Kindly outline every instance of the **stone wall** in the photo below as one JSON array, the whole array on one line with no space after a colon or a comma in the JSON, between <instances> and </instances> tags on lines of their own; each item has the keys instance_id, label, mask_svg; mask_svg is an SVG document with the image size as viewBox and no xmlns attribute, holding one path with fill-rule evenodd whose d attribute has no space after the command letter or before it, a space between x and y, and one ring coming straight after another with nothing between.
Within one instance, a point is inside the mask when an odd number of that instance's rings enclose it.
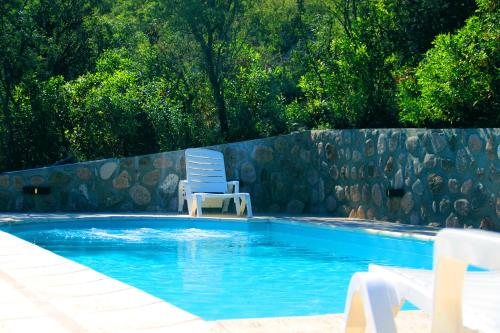
<instances>
[{"instance_id":1,"label":"stone wall","mask_svg":"<svg viewBox=\"0 0 500 333\"><path fill-rule=\"evenodd\" d=\"M419 225L432 223L441 226L479 226L483 220L483 227L500 227L500 129L448 129L444 130L410 129L366 129L362 130L334 130L293 133L289 135L211 147L224 152L228 179L241 180L241 190L251 193L255 213L317 214L387 220ZM87 162L69 165L5 173L0 176L0 211L125 211L176 212L178 182L185 177L183 150L143 156ZM50 186L50 195L23 194L24 186Z\"/></svg>"}]
</instances>

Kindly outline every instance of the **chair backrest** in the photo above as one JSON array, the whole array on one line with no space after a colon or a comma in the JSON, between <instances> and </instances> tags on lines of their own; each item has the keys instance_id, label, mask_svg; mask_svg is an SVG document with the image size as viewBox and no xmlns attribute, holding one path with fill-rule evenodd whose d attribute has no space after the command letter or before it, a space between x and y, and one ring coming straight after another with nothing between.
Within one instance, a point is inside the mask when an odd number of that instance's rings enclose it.
<instances>
[{"instance_id":1,"label":"chair backrest","mask_svg":"<svg viewBox=\"0 0 500 333\"><path fill-rule=\"evenodd\" d=\"M191 192L218 193L227 193L227 182L226 178L223 153L213 150L198 148L192 148L185 151L186 169L187 182L191 187Z\"/></svg>"}]
</instances>

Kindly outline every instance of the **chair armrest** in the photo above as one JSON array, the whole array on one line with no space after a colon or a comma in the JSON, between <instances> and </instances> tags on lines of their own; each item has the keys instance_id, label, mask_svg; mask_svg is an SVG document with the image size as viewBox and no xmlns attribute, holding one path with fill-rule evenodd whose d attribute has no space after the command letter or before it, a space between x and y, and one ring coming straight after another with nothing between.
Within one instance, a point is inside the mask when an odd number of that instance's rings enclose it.
<instances>
[{"instance_id":1,"label":"chair armrest","mask_svg":"<svg viewBox=\"0 0 500 333\"><path fill-rule=\"evenodd\" d=\"M500 234L493 232L478 230L444 229L438 233L435 240L434 251L434 258L435 262L440 257L446 257L454 260L492 270L500 270L500 261L496 255L500 247Z\"/></svg>"},{"instance_id":2,"label":"chair armrest","mask_svg":"<svg viewBox=\"0 0 500 333\"><path fill-rule=\"evenodd\" d=\"M239 181L228 181L227 184L228 188L227 189L228 193L239 193Z\"/></svg>"},{"instance_id":3,"label":"chair armrest","mask_svg":"<svg viewBox=\"0 0 500 333\"><path fill-rule=\"evenodd\" d=\"M465 273L468 265L473 265L494 270L500 269L500 263L496 255L500 246L500 235L491 232L476 230L445 229L440 231L436 237L434 245L434 289L431 332L459 332L457 328L462 326L463 320L462 314L463 308L463 294Z\"/></svg>"},{"instance_id":4,"label":"chair armrest","mask_svg":"<svg viewBox=\"0 0 500 333\"><path fill-rule=\"evenodd\" d=\"M178 186L179 197L185 197L186 193L186 186L188 185L187 180L180 180Z\"/></svg>"}]
</instances>

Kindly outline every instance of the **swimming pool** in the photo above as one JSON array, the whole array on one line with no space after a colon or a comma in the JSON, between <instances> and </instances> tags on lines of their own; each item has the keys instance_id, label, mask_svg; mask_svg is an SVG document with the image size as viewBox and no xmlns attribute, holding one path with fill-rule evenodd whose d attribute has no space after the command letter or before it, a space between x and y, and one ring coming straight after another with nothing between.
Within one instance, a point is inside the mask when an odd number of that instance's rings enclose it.
<instances>
[{"instance_id":1,"label":"swimming pool","mask_svg":"<svg viewBox=\"0 0 500 333\"><path fill-rule=\"evenodd\" d=\"M348 284L353 272L366 270L369 263L424 268L432 267L432 242L406 238L380 236L358 231L315 226L304 223L222 221L206 219L103 219L12 224L0 229L136 287L208 320L220 319L308 315L342 312Z\"/></svg>"}]
</instances>

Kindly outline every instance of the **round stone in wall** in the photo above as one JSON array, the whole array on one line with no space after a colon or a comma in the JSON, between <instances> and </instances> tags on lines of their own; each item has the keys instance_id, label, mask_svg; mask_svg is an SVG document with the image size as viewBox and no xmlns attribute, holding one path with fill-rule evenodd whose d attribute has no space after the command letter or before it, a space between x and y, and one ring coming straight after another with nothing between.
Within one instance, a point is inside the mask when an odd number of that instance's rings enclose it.
<instances>
[{"instance_id":1,"label":"round stone in wall","mask_svg":"<svg viewBox=\"0 0 500 333\"><path fill-rule=\"evenodd\" d=\"M13 186L16 191L21 191L24 185L24 181L22 177L20 176L14 176L13 179Z\"/></svg>"},{"instance_id":2,"label":"round stone in wall","mask_svg":"<svg viewBox=\"0 0 500 333\"><path fill-rule=\"evenodd\" d=\"M342 135L343 143L348 144L350 144L352 139L352 137L351 130L344 130L343 132L342 130Z\"/></svg>"},{"instance_id":3,"label":"round stone in wall","mask_svg":"<svg viewBox=\"0 0 500 333\"><path fill-rule=\"evenodd\" d=\"M253 159L259 162L269 162L273 160L274 158L273 149L269 147L260 145L258 145L253 148L251 155Z\"/></svg>"},{"instance_id":4,"label":"round stone in wall","mask_svg":"<svg viewBox=\"0 0 500 333\"><path fill-rule=\"evenodd\" d=\"M376 217L376 213L374 209L373 208L369 208L367 211L367 218L371 220L375 219Z\"/></svg>"},{"instance_id":5,"label":"round stone in wall","mask_svg":"<svg viewBox=\"0 0 500 333\"><path fill-rule=\"evenodd\" d=\"M65 173L59 171L55 171L49 174L49 183L52 185L58 186L62 186L66 185L71 181L71 177L69 176Z\"/></svg>"},{"instance_id":6,"label":"round stone in wall","mask_svg":"<svg viewBox=\"0 0 500 333\"><path fill-rule=\"evenodd\" d=\"M424 162L423 163L425 168L431 169L436 167L436 159L434 154L426 154L424 158Z\"/></svg>"},{"instance_id":7,"label":"round stone in wall","mask_svg":"<svg viewBox=\"0 0 500 333\"><path fill-rule=\"evenodd\" d=\"M116 189L124 189L129 187L129 175L127 171L122 171L113 181L113 187Z\"/></svg>"},{"instance_id":8,"label":"round stone in wall","mask_svg":"<svg viewBox=\"0 0 500 333\"><path fill-rule=\"evenodd\" d=\"M164 169L172 167L173 163L171 159L166 157L167 156L163 156L159 158L156 158L153 162L154 169L155 168L160 169Z\"/></svg>"},{"instance_id":9,"label":"round stone in wall","mask_svg":"<svg viewBox=\"0 0 500 333\"><path fill-rule=\"evenodd\" d=\"M451 201L447 198L446 197L442 199L439 204L439 212L442 214L447 214L449 211L451 207Z\"/></svg>"},{"instance_id":10,"label":"round stone in wall","mask_svg":"<svg viewBox=\"0 0 500 333\"><path fill-rule=\"evenodd\" d=\"M359 168L358 173L358 179L362 180L363 179L365 178L366 174L366 169L365 165L361 165Z\"/></svg>"},{"instance_id":11,"label":"round stone in wall","mask_svg":"<svg viewBox=\"0 0 500 333\"><path fill-rule=\"evenodd\" d=\"M145 168L149 167L152 164L151 157L147 156L146 156L139 158L139 159L138 163L140 167Z\"/></svg>"},{"instance_id":12,"label":"round stone in wall","mask_svg":"<svg viewBox=\"0 0 500 333\"><path fill-rule=\"evenodd\" d=\"M389 151L392 152L396 151L397 147L398 148L400 133L398 132L394 132L396 133L392 133L392 134L389 141Z\"/></svg>"},{"instance_id":13,"label":"round stone in wall","mask_svg":"<svg viewBox=\"0 0 500 333\"><path fill-rule=\"evenodd\" d=\"M337 200L342 201L346 200L345 199L345 195L344 188L342 186L338 185L336 186L335 187L335 193Z\"/></svg>"},{"instance_id":14,"label":"round stone in wall","mask_svg":"<svg viewBox=\"0 0 500 333\"><path fill-rule=\"evenodd\" d=\"M325 201L327 211L329 212L333 212L336 210L337 206L337 202L335 198L336 197L329 195L326 199L326 203Z\"/></svg>"},{"instance_id":15,"label":"round stone in wall","mask_svg":"<svg viewBox=\"0 0 500 333\"><path fill-rule=\"evenodd\" d=\"M351 151L348 146L345 150L344 157L347 161L350 161L351 159Z\"/></svg>"},{"instance_id":16,"label":"round stone in wall","mask_svg":"<svg viewBox=\"0 0 500 333\"><path fill-rule=\"evenodd\" d=\"M347 165L343 165L340 170L340 178L343 179L348 179L349 177L349 170Z\"/></svg>"},{"instance_id":17,"label":"round stone in wall","mask_svg":"<svg viewBox=\"0 0 500 333\"><path fill-rule=\"evenodd\" d=\"M335 158L335 147L331 143L327 143L325 147L326 158L331 161L333 161Z\"/></svg>"},{"instance_id":18,"label":"round stone in wall","mask_svg":"<svg viewBox=\"0 0 500 333\"><path fill-rule=\"evenodd\" d=\"M9 187L10 183L10 179L8 175L1 175L0 178L0 187L4 189L7 189Z\"/></svg>"},{"instance_id":19,"label":"round stone in wall","mask_svg":"<svg viewBox=\"0 0 500 333\"><path fill-rule=\"evenodd\" d=\"M305 205L302 201L294 199L287 204L286 212L290 214L301 214L303 211L305 207Z\"/></svg>"},{"instance_id":20,"label":"round stone in wall","mask_svg":"<svg viewBox=\"0 0 500 333\"><path fill-rule=\"evenodd\" d=\"M415 156L417 156L419 151L419 138L416 136L411 136L407 138L406 143L406 148L408 152Z\"/></svg>"},{"instance_id":21,"label":"round stone in wall","mask_svg":"<svg viewBox=\"0 0 500 333\"><path fill-rule=\"evenodd\" d=\"M37 175L32 177L31 177L30 181L31 185L37 186L38 185L42 185L45 181L44 177L40 176L41 175Z\"/></svg>"},{"instance_id":22,"label":"round stone in wall","mask_svg":"<svg viewBox=\"0 0 500 333\"><path fill-rule=\"evenodd\" d=\"M412 189L415 194L420 196L423 195L424 189L423 185L420 179L418 179L413 183L412 188Z\"/></svg>"},{"instance_id":23,"label":"round stone in wall","mask_svg":"<svg viewBox=\"0 0 500 333\"><path fill-rule=\"evenodd\" d=\"M460 187L457 179L449 179L448 184L449 191L452 193L457 193L460 189Z\"/></svg>"},{"instance_id":24,"label":"round stone in wall","mask_svg":"<svg viewBox=\"0 0 500 333\"><path fill-rule=\"evenodd\" d=\"M403 188L404 181L403 178L403 173L401 169L399 169L396 173L394 179L393 187L397 189L399 189Z\"/></svg>"},{"instance_id":25,"label":"round stone in wall","mask_svg":"<svg viewBox=\"0 0 500 333\"><path fill-rule=\"evenodd\" d=\"M406 192L403 196L400 203L401 207L406 214L407 214L413 209L414 205L413 197L411 192Z\"/></svg>"},{"instance_id":26,"label":"round stone in wall","mask_svg":"<svg viewBox=\"0 0 500 333\"><path fill-rule=\"evenodd\" d=\"M414 159L413 162L413 169L416 176L420 176L423 170L423 166L421 162L417 159Z\"/></svg>"},{"instance_id":27,"label":"round stone in wall","mask_svg":"<svg viewBox=\"0 0 500 333\"><path fill-rule=\"evenodd\" d=\"M368 184L364 184L362 188L362 201L366 203L367 202L370 200L370 188Z\"/></svg>"},{"instance_id":28,"label":"round stone in wall","mask_svg":"<svg viewBox=\"0 0 500 333\"><path fill-rule=\"evenodd\" d=\"M382 134L379 135L377 143L377 151L379 155L381 155L385 153L386 149L386 135L382 133Z\"/></svg>"},{"instance_id":29,"label":"round stone in wall","mask_svg":"<svg viewBox=\"0 0 500 333\"><path fill-rule=\"evenodd\" d=\"M319 177L319 175L317 171L313 169L311 169L307 171L307 180L309 184L310 185L312 186L318 183Z\"/></svg>"},{"instance_id":30,"label":"round stone in wall","mask_svg":"<svg viewBox=\"0 0 500 333\"><path fill-rule=\"evenodd\" d=\"M375 145L373 140L371 139L369 139L365 141L365 154L367 157L371 157L372 156L375 154Z\"/></svg>"},{"instance_id":31,"label":"round stone in wall","mask_svg":"<svg viewBox=\"0 0 500 333\"><path fill-rule=\"evenodd\" d=\"M350 178L354 180L356 180L358 175L356 166L353 166L351 169L350 174Z\"/></svg>"},{"instance_id":32,"label":"round stone in wall","mask_svg":"<svg viewBox=\"0 0 500 333\"><path fill-rule=\"evenodd\" d=\"M352 155L352 159L354 162L358 162L361 161L362 157L361 153L357 150L353 150Z\"/></svg>"},{"instance_id":33,"label":"round stone in wall","mask_svg":"<svg viewBox=\"0 0 500 333\"><path fill-rule=\"evenodd\" d=\"M143 176L143 183L149 186L151 186L155 185L159 182L160 178L160 170L156 169L147 173Z\"/></svg>"},{"instance_id":34,"label":"round stone in wall","mask_svg":"<svg viewBox=\"0 0 500 333\"><path fill-rule=\"evenodd\" d=\"M375 204L380 207L382 204L382 192L379 184L374 184L372 187L371 193L372 195L372 199Z\"/></svg>"},{"instance_id":35,"label":"round stone in wall","mask_svg":"<svg viewBox=\"0 0 500 333\"><path fill-rule=\"evenodd\" d=\"M436 153L438 153L442 151L446 148L447 144L445 137L443 133L433 132L431 135L431 139L433 147Z\"/></svg>"},{"instance_id":36,"label":"round stone in wall","mask_svg":"<svg viewBox=\"0 0 500 333\"><path fill-rule=\"evenodd\" d=\"M350 186L346 185L344 188L344 192L345 198L347 201L351 200L350 191Z\"/></svg>"},{"instance_id":37,"label":"round stone in wall","mask_svg":"<svg viewBox=\"0 0 500 333\"><path fill-rule=\"evenodd\" d=\"M394 159L391 155L388 159L384 169L384 171L386 174L390 174L393 170L394 168Z\"/></svg>"},{"instance_id":38,"label":"round stone in wall","mask_svg":"<svg viewBox=\"0 0 500 333\"><path fill-rule=\"evenodd\" d=\"M448 228L459 228L460 226L460 224L458 218L454 213L450 213L450 215L446 218L445 222L445 226Z\"/></svg>"},{"instance_id":39,"label":"round stone in wall","mask_svg":"<svg viewBox=\"0 0 500 333\"><path fill-rule=\"evenodd\" d=\"M308 150L304 149L300 149L299 155L302 160L306 162L309 162L311 158L311 152Z\"/></svg>"},{"instance_id":40,"label":"round stone in wall","mask_svg":"<svg viewBox=\"0 0 500 333\"><path fill-rule=\"evenodd\" d=\"M129 192L130 196L132 199L137 205L144 206L150 203L151 199L151 195L150 193L144 186L140 185L135 185L130 188Z\"/></svg>"},{"instance_id":41,"label":"round stone in wall","mask_svg":"<svg viewBox=\"0 0 500 333\"><path fill-rule=\"evenodd\" d=\"M495 159L495 142L493 134L492 136L490 136L486 144L485 150L487 155L488 159L493 160Z\"/></svg>"},{"instance_id":42,"label":"round stone in wall","mask_svg":"<svg viewBox=\"0 0 500 333\"><path fill-rule=\"evenodd\" d=\"M483 142L480 137L476 134L473 134L469 136L468 142L468 146L471 151L476 152L480 151L482 148Z\"/></svg>"},{"instance_id":43,"label":"round stone in wall","mask_svg":"<svg viewBox=\"0 0 500 333\"><path fill-rule=\"evenodd\" d=\"M286 153L286 152L288 148L288 144L287 140L283 137L277 137L275 141L274 142L274 147L276 150L277 151L281 153Z\"/></svg>"},{"instance_id":44,"label":"round stone in wall","mask_svg":"<svg viewBox=\"0 0 500 333\"><path fill-rule=\"evenodd\" d=\"M101 179L106 180L110 178L113 174L117 168L117 166L118 166L116 162L107 162L100 167L100 175Z\"/></svg>"},{"instance_id":45,"label":"round stone in wall","mask_svg":"<svg viewBox=\"0 0 500 333\"><path fill-rule=\"evenodd\" d=\"M332 179L337 180L339 176L338 168L334 165L330 168L329 173Z\"/></svg>"},{"instance_id":46,"label":"round stone in wall","mask_svg":"<svg viewBox=\"0 0 500 333\"><path fill-rule=\"evenodd\" d=\"M489 177L487 177L491 180L489 181L496 182L499 180L500 180L500 168L494 165L496 164L492 163L491 162L489 169Z\"/></svg>"},{"instance_id":47,"label":"round stone in wall","mask_svg":"<svg viewBox=\"0 0 500 333\"><path fill-rule=\"evenodd\" d=\"M468 179L462 184L461 189L461 193L465 195L467 195L473 187L474 183L471 179Z\"/></svg>"},{"instance_id":48,"label":"round stone in wall","mask_svg":"<svg viewBox=\"0 0 500 333\"><path fill-rule=\"evenodd\" d=\"M360 219L366 219L365 208L363 206L359 206L356 212L356 217Z\"/></svg>"},{"instance_id":49,"label":"round stone in wall","mask_svg":"<svg viewBox=\"0 0 500 333\"><path fill-rule=\"evenodd\" d=\"M80 180L85 181L89 180L91 177L91 172L89 168L85 167L78 167L75 172L77 176Z\"/></svg>"},{"instance_id":50,"label":"round stone in wall","mask_svg":"<svg viewBox=\"0 0 500 333\"><path fill-rule=\"evenodd\" d=\"M437 174L433 173L432 173L427 177L428 187L433 194L438 194L443 189L444 181L443 177Z\"/></svg>"},{"instance_id":51,"label":"round stone in wall","mask_svg":"<svg viewBox=\"0 0 500 333\"><path fill-rule=\"evenodd\" d=\"M175 174L171 173L164 179L160 186L160 189L163 193L168 194L174 194L177 188L177 186L179 182L179 177Z\"/></svg>"},{"instance_id":52,"label":"round stone in wall","mask_svg":"<svg viewBox=\"0 0 500 333\"><path fill-rule=\"evenodd\" d=\"M324 150L324 144L321 142L320 141L317 145L317 149L318 157L319 155L320 159L322 159Z\"/></svg>"},{"instance_id":53,"label":"round stone in wall","mask_svg":"<svg viewBox=\"0 0 500 333\"><path fill-rule=\"evenodd\" d=\"M500 217L500 198L499 196L496 200L496 214L499 219Z\"/></svg>"},{"instance_id":54,"label":"round stone in wall","mask_svg":"<svg viewBox=\"0 0 500 333\"><path fill-rule=\"evenodd\" d=\"M466 199L459 199L454 202L454 208L457 213L462 216L467 216L470 214L471 210L471 206L468 200Z\"/></svg>"},{"instance_id":55,"label":"round stone in wall","mask_svg":"<svg viewBox=\"0 0 500 333\"><path fill-rule=\"evenodd\" d=\"M469 159L465 150L463 149L459 149L456 154L456 166L459 171L462 172L466 171L469 165Z\"/></svg>"},{"instance_id":56,"label":"round stone in wall","mask_svg":"<svg viewBox=\"0 0 500 333\"><path fill-rule=\"evenodd\" d=\"M256 181L256 172L255 168L253 164L249 162L246 162L241 165L240 175L241 173L241 179L243 182L252 183Z\"/></svg>"},{"instance_id":57,"label":"round stone in wall","mask_svg":"<svg viewBox=\"0 0 500 333\"><path fill-rule=\"evenodd\" d=\"M361 195L359 185L355 184L357 185L352 185L350 188L350 197L353 202L359 202L361 199Z\"/></svg>"}]
</instances>

